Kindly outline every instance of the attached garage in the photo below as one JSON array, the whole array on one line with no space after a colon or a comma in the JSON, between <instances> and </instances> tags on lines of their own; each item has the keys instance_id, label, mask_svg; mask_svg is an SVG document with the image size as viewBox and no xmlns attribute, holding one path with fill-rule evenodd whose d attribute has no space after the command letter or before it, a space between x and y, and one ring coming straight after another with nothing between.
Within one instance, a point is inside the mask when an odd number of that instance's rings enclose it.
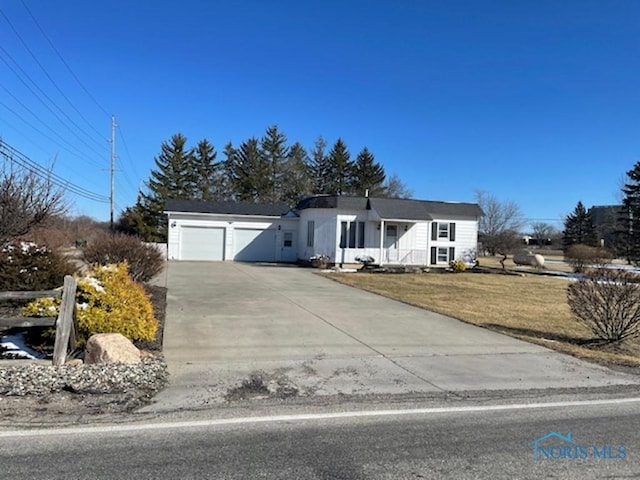
<instances>
[{"instance_id":1,"label":"attached garage","mask_svg":"<svg viewBox=\"0 0 640 480\"><path fill-rule=\"evenodd\" d=\"M168 200L166 206L168 217L168 260L217 261L269 262L292 261L297 260L297 248L293 241L297 233L298 217L285 205L268 205L260 204L200 202L185 200Z\"/></svg>"},{"instance_id":2,"label":"attached garage","mask_svg":"<svg viewBox=\"0 0 640 480\"><path fill-rule=\"evenodd\" d=\"M276 262L276 239L275 230L269 229L234 228L234 250L235 254L233 259L236 261L257 262Z\"/></svg>"},{"instance_id":3,"label":"attached garage","mask_svg":"<svg viewBox=\"0 0 640 480\"><path fill-rule=\"evenodd\" d=\"M180 260L196 260L219 261L224 260L225 228L220 228L200 226L189 226L185 225L180 227Z\"/></svg>"}]
</instances>

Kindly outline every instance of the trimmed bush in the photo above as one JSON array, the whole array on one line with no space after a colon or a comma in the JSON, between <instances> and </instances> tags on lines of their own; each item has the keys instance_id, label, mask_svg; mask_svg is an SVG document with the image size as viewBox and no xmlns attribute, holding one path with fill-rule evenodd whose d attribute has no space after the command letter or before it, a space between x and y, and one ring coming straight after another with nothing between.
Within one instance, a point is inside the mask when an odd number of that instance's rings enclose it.
<instances>
[{"instance_id":1,"label":"trimmed bush","mask_svg":"<svg viewBox=\"0 0 640 480\"><path fill-rule=\"evenodd\" d=\"M76 269L69 259L57 251L28 242L15 241L7 244L0 251L0 291L50 290L62 286L65 275L74 273Z\"/></svg>"},{"instance_id":2,"label":"trimmed bush","mask_svg":"<svg viewBox=\"0 0 640 480\"><path fill-rule=\"evenodd\" d=\"M105 265L124 262L128 262L129 274L134 281L146 283L163 270L164 260L162 253L153 245L145 244L140 238L120 233L103 235L83 248L83 257L86 262L96 265Z\"/></svg>"},{"instance_id":3,"label":"trimmed bush","mask_svg":"<svg viewBox=\"0 0 640 480\"><path fill-rule=\"evenodd\" d=\"M584 272L587 266L599 266L604 264L611 260L613 256L610 252L603 248L590 246L581 244L577 244L569 246L565 253L565 260L572 266L575 273L580 273Z\"/></svg>"},{"instance_id":4,"label":"trimmed bush","mask_svg":"<svg viewBox=\"0 0 640 480\"><path fill-rule=\"evenodd\" d=\"M456 273L460 273L465 271L466 270L466 266L463 260L461 259L458 259L450 261L449 265L452 272Z\"/></svg>"},{"instance_id":5,"label":"trimmed bush","mask_svg":"<svg viewBox=\"0 0 640 480\"><path fill-rule=\"evenodd\" d=\"M589 328L600 339L607 343L614 343L623 341L640 335L640 286L638 276L632 272L620 269L600 268L587 271L578 281L569 285L568 292L568 303L572 313L578 320Z\"/></svg>"},{"instance_id":6,"label":"trimmed bush","mask_svg":"<svg viewBox=\"0 0 640 480\"><path fill-rule=\"evenodd\" d=\"M87 276L78 279L78 289L76 294L79 344L83 344L92 335L98 333L120 333L133 341L154 339L159 324L153 314L153 306L142 286L131 279L125 263L94 267ZM50 316L59 312L60 299L44 298L32 302L23 309L23 316Z\"/></svg>"}]
</instances>

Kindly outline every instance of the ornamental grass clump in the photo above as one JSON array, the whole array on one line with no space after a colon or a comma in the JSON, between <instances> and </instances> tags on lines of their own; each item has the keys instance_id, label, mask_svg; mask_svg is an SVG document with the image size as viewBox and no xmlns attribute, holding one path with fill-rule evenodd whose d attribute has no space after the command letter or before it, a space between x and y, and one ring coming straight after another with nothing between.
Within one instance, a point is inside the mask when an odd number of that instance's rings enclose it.
<instances>
[{"instance_id":1,"label":"ornamental grass clump","mask_svg":"<svg viewBox=\"0 0 640 480\"><path fill-rule=\"evenodd\" d=\"M78 331L78 342L82 345L91 335L99 333L119 333L133 341L155 339L158 323L153 314L153 306L143 287L132 280L128 274L126 261L125 263L94 267L86 276L78 279L78 288L76 294ZM43 298L32 302L23 309L23 314L27 316L51 316L53 307L59 309L60 299Z\"/></svg>"}]
</instances>

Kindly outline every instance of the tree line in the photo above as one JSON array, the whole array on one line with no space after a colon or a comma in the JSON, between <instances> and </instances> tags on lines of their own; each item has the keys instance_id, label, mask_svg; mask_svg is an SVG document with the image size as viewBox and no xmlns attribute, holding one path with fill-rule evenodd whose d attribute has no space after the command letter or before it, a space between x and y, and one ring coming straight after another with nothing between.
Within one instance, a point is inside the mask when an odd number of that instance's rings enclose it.
<instances>
[{"instance_id":1,"label":"tree line","mask_svg":"<svg viewBox=\"0 0 640 480\"><path fill-rule=\"evenodd\" d=\"M387 176L383 166L366 146L353 158L344 140L339 137L330 148L320 135L309 153L299 141L289 144L286 135L275 125L267 128L262 138L252 137L235 146L230 141L225 145L220 159L214 145L207 139L200 140L195 147L189 147L185 136L180 133L175 134L167 141L162 142L159 155L154 158L155 165L146 184L146 191L139 193L136 204L124 210L117 222L117 230L138 235L149 241L163 241L166 237L166 219L163 211L167 198L219 202L224 201L294 205L301 199L312 194L362 195L408 198L413 194L396 175Z\"/></svg>"},{"instance_id":2,"label":"tree line","mask_svg":"<svg viewBox=\"0 0 640 480\"><path fill-rule=\"evenodd\" d=\"M565 218L563 236L563 247L565 251L575 245L583 245L596 248L604 247L611 256L626 259L628 263L640 264L640 162L637 162L632 169L627 172L625 182L621 189L622 197L622 205L605 207L604 215L596 222L594 215L594 209L586 209L580 200L573 211Z\"/></svg>"}]
</instances>

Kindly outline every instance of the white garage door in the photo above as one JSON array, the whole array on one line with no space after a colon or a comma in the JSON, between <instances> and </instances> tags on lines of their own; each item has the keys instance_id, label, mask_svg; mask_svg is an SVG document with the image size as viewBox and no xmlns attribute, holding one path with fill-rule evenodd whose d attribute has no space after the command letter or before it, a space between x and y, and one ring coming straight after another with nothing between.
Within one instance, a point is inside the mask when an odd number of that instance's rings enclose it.
<instances>
[{"instance_id":1,"label":"white garage door","mask_svg":"<svg viewBox=\"0 0 640 480\"><path fill-rule=\"evenodd\" d=\"M180 260L200 260L219 261L224 259L224 228L199 227L191 226L181 226L180 251Z\"/></svg>"},{"instance_id":2,"label":"white garage door","mask_svg":"<svg viewBox=\"0 0 640 480\"><path fill-rule=\"evenodd\" d=\"M275 262L275 230L239 229L234 229L234 241L235 253L234 260L252 262L260 261L265 262Z\"/></svg>"}]
</instances>

